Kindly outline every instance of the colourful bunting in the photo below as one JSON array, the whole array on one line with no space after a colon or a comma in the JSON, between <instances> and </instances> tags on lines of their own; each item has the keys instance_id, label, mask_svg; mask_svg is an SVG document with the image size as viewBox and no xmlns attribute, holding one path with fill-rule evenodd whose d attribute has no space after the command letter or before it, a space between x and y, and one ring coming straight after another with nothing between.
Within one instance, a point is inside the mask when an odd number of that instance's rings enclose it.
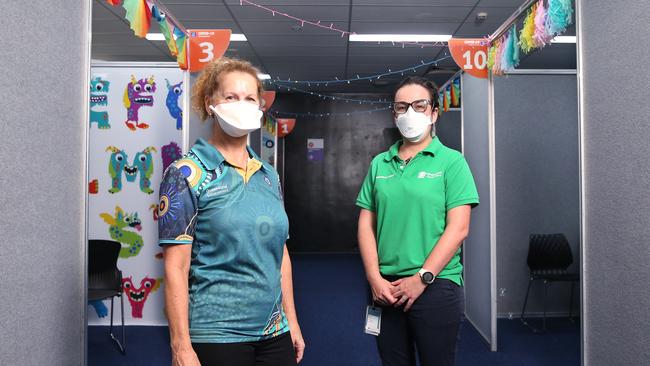
<instances>
[{"instance_id":1,"label":"colourful bunting","mask_svg":"<svg viewBox=\"0 0 650 366\"><path fill-rule=\"evenodd\" d=\"M487 66L488 70L492 70L494 66L495 61L495 57L497 48L497 44L493 42L488 51L488 53Z\"/></svg>"},{"instance_id":2,"label":"colourful bunting","mask_svg":"<svg viewBox=\"0 0 650 366\"><path fill-rule=\"evenodd\" d=\"M503 73L503 69L501 65L503 55L505 47L504 42L504 38L502 37L499 41L497 47L497 49L495 55L495 60L492 71L494 75L502 75Z\"/></svg>"},{"instance_id":3,"label":"colourful bunting","mask_svg":"<svg viewBox=\"0 0 650 366\"><path fill-rule=\"evenodd\" d=\"M504 36L502 40L503 47L503 51L501 59L500 67L501 71L510 71L514 69L519 63L519 50L517 42L517 37L516 26L513 26Z\"/></svg>"},{"instance_id":4,"label":"colourful bunting","mask_svg":"<svg viewBox=\"0 0 650 366\"><path fill-rule=\"evenodd\" d=\"M126 15L125 18L130 22L130 27L138 37L144 38L149 31L151 18L151 9L145 0L124 0L123 7L126 11Z\"/></svg>"},{"instance_id":5,"label":"colourful bunting","mask_svg":"<svg viewBox=\"0 0 650 366\"><path fill-rule=\"evenodd\" d=\"M454 107L457 103L458 98L457 98L456 94L456 90L453 88L453 84L450 89L450 106ZM451 86L451 83L450 84Z\"/></svg>"},{"instance_id":6,"label":"colourful bunting","mask_svg":"<svg viewBox=\"0 0 650 366\"><path fill-rule=\"evenodd\" d=\"M166 14L162 11L155 5L152 8L152 15L157 22L159 26L161 32L165 38L166 43L172 56L177 56L178 52L177 46L172 34L169 22L166 18Z\"/></svg>"},{"instance_id":7,"label":"colourful bunting","mask_svg":"<svg viewBox=\"0 0 650 366\"><path fill-rule=\"evenodd\" d=\"M451 106L454 107L459 107L460 105L460 95L461 91L460 84L460 78L458 77L451 82L451 86L452 88L451 90L452 94Z\"/></svg>"},{"instance_id":8,"label":"colourful bunting","mask_svg":"<svg viewBox=\"0 0 650 366\"><path fill-rule=\"evenodd\" d=\"M573 10L571 0L548 0L548 12L546 22L546 33L552 35L556 35L564 32L568 26L572 23L572 18Z\"/></svg>"},{"instance_id":9,"label":"colourful bunting","mask_svg":"<svg viewBox=\"0 0 650 366\"><path fill-rule=\"evenodd\" d=\"M113 6L115 6L120 5L121 1L122 0L107 0L107 4L108 3Z\"/></svg>"},{"instance_id":10,"label":"colourful bunting","mask_svg":"<svg viewBox=\"0 0 650 366\"><path fill-rule=\"evenodd\" d=\"M444 103L443 108L445 112L449 111L450 107L451 91L451 86L449 85L446 86L444 93Z\"/></svg>"},{"instance_id":11,"label":"colourful bunting","mask_svg":"<svg viewBox=\"0 0 650 366\"><path fill-rule=\"evenodd\" d=\"M553 36L547 33L546 25L547 13L546 9L544 6L544 0L539 0L537 4L536 12L534 20L535 27L535 31L533 37L534 42L536 47L540 48L544 46L549 43Z\"/></svg>"},{"instance_id":12,"label":"colourful bunting","mask_svg":"<svg viewBox=\"0 0 650 366\"><path fill-rule=\"evenodd\" d=\"M529 10L523 24L519 39L519 45L524 52L528 53L536 47L535 41L533 37L535 33L535 19L536 11L538 4L534 4Z\"/></svg>"},{"instance_id":13,"label":"colourful bunting","mask_svg":"<svg viewBox=\"0 0 650 366\"><path fill-rule=\"evenodd\" d=\"M188 67L187 63L186 44L186 34L179 28L174 27L174 35L176 38L176 45L178 50L177 57L177 62L180 68L186 71Z\"/></svg>"}]
</instances>

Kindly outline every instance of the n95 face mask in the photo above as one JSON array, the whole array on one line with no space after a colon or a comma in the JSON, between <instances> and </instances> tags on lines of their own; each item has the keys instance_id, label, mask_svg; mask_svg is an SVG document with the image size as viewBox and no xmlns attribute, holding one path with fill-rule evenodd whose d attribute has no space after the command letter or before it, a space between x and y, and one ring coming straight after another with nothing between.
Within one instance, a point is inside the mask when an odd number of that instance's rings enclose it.
<instances>
[{"instance_id":1,"label":"n95 face mask","mask_svg":"<svg viewBox=\"0 0 650 366\"><path fill-rule=\"evenodd\" d=\"M414 111L412 107L409 107L406 113L398 115L396 120L396 124L402 136L410 142L418 142L425 136L428 126L432 124L431 117L426 115L426 114Z\"/></svg>"},{"instance_id":2,"label":"n95 face mask","mask_svg":"<svg viewBox=\"0 0 650 366\"><path fill-rule=\"evenodd\" d=\"M211 105L209 107L211 111L215 113L219 124L223 131L230 136L235 137L241 137L261 127L261 118L263 113L256 104L244 101L237 101L239 102L222 103L215 106Z\"/></svg>"}]
</instances>

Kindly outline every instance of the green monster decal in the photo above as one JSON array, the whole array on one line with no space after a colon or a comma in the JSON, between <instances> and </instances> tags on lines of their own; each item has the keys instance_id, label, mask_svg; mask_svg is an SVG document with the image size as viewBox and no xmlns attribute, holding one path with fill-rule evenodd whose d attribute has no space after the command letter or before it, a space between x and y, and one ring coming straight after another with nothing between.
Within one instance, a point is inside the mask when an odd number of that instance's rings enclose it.
<instances>
[{"instance_id":1,"label":"green monster decal","mask_svg":"<svg viewBox=\"0 0 650 366\"><path fill-rule=\"evenodd\" d=\"M115 207L115 217L107 213L101 213L100 216L109 226L109 232L112 239L121 243L123 248L120 250L119 257L126 258L137 256L142 248L143 244L142 236L132 230L142 231L141 223L137 212L131 214L127 214L118 206Z\"/></svg>"},{"instance_id":2,"label":"green monster decal","mask_svg":"<svg viewBox=\"0 0 650 366\"><path fill-rule=\"evenodd\" d=\"M139 183L141 191L148 194L155 192L151 187L151 177L153 174L154 168L152 152L158 152L153 146L148 147L135 155L132 165L128 165L128 156L125 151L114 146L107 146L106 151L111 151L108 167L108 171L111 178L111 187L108 193L116 193L122 191L122 172L124 172L127 182L134 182L140 173L140 179Z\"/></svg>"}]
</instances>

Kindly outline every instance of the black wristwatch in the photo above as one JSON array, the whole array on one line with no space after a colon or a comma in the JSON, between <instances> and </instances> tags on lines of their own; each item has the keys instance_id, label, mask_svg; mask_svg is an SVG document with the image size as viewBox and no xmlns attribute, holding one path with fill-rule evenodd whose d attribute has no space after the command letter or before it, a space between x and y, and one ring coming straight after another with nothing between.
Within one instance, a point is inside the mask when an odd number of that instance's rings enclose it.
<instances>
[{"instance_id":1,"label":"black wristwatch","mask_svg":"<svg viewBox=\"0 0 650 366\"><path fill-rule=\"evenodd\" d=\"M418 271L418 273L422 282L427 285L433 283L436 277L433 273L423 268Z\"/></svg>"}]
</instances>

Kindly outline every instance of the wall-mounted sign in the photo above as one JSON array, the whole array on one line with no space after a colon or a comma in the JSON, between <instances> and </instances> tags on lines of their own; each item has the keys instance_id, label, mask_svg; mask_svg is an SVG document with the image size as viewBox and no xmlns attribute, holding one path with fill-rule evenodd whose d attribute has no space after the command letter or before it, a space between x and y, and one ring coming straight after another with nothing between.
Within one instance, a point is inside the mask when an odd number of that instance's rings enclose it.
<instances>
[{"instance_id":1,"label":"wall-mounted sign","mask_svg":"<svg viewBox=\"0 0 650 366\"><path fill-rule=\"evenodd\" d=\"M321 138L310 138L307 142L308 153L307 157L309 161L322 161L324 158L324 140Z\"/></svg>"}]
</instances>

